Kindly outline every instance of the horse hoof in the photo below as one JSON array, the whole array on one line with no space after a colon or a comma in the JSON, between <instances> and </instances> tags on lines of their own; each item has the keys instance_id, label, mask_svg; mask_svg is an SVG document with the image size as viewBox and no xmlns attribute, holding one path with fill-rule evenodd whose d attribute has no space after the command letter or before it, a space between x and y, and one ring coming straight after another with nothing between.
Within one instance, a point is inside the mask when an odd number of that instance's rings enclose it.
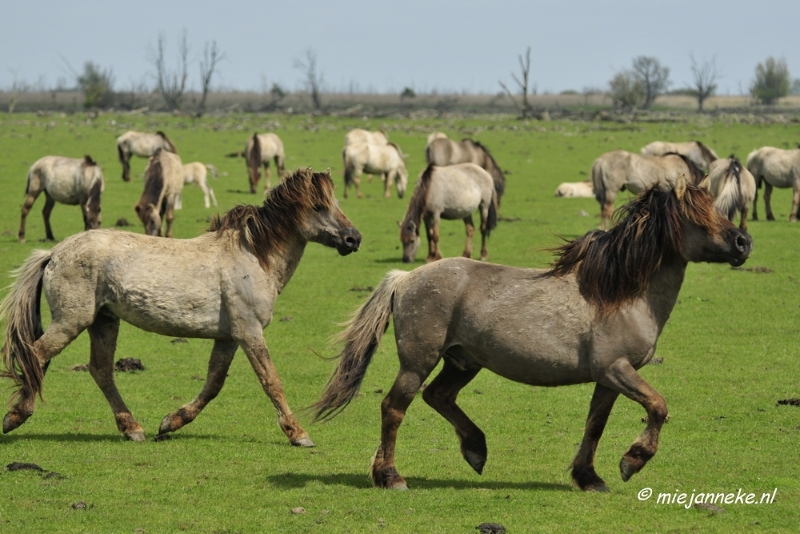
<instances>
[{"instance_id":1,"label":"horse hoof","mask_svg":"<svg viewBox=\"0 0 800 534\"><path fill-rule=\"evenodd\" d=\"M627 482L634 474L638 472L640 468L638 468L634 465L625 457L623 457L620 462L619 466L621 477L624 482Z\"/></svg>"},{"instance_id":2,"label":"horse hoof","mask_svg":"<svg viewBox=\"0 0 800 534\"><path fill-rule=\"evenodd\" d=\"M470 451L465 451L463 455L468 464L480 475L481 475L486 462L486 456L481 455L477 453Z\"/></svg>"},{"instance_id":3,"label":"horse hoof","mask_svg":"<svg viewBox=\"0 0 800 534\"><path fill-rule=\"evenodd\" d=\"M292 446L301 447L315 447L315 445L311 439L307 437L303 437L303 438L292 440L290 442Z\"/></svg>"},{"instance_id":4,"label":"horse hoof","mask_svg":"<svg viewBox=\"0 0 800 534\"><path fill-rule=\"evenodd\" d=\"M407 491L408 490L408 486L404 483L398 483L386 489L403 491Z\"/></svg>"},{"instance_id":5,"label":"horse hoof","mask_svg":"<svg viewBox=\"0 0 800 534\"><path fill-rule=\"evenodd\" d=\"M10 432L14 430L20 426L25 420L20 417L18 413L12 412L8 412L5 416L3 422L3 433L5 434Z\"/></svg>"},{"instance_id":6,"label":"horse hoof","mask_svg":"<svg viewBox=\"0 0 800 534\"><path fill-rule=\"evenodd\" d=\"M600 485L590 486L582 489L584 490L582 491L590 492L594 491L595 492L605 493L609 493L610 489L604 484Z\"/></svg>"},{"instance_id":7,"label":"horse hoof","mask_svg":"<svg viewBox=\"0 0 800 534\"><path fill-rule=\"evenodd\" d=\"M125 436L129 441L140 442L145 442L145 436L143 430L135 430L137 431L125 432Z\"/></svg>"},{"instance_id":8,"label":"horse hoof","mask_svg":"<svg viewBox=\"0 0 800 534\"><path fill-rule=\"evenodd\" d=\"M166 441L172 439L172 438L171 434L165 433L160 433L155 436L154 441L157 442Z\"/></svg>"}]
</instances>

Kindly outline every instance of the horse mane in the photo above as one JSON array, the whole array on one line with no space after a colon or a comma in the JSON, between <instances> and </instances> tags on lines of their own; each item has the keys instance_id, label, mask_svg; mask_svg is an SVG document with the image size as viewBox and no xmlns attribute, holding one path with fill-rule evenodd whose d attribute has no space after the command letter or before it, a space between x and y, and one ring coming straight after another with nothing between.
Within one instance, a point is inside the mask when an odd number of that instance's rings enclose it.
<instances>
[{"instance_id":1,"label":"horse mane","mask_svg":"<svg viewBox=\"0 0 800 534\"><path fill-rule=\"evenodd\" d=\"M498 197L503 195L505 187L505 176L486 146L475 140L470 138L465 138L462 142L470 142L478 148L483 151L491 165L491 168L485 169L492 175L495 185L495 189L498 193Z\"/></svg>"},{"instance_id":2,"label":"horse mane","mask_svg":"<svg viewBox=\"0 0 800 534\"><path fill-rule=\"evenodd\" d=\"M419 232L419 223L427 202L427 197L435 165L431 163L426 168L420 176L418 180L410 200L408 209L406 214L405 221L411 220L417 225L417 232Z\"/></svg>"},{"instance_id":3,"label":"horse mane","mask_svg":"<svg viewBox=\"0 0 800 534\"><path fill-rule=\"evenodd\" d=\"M269 191L262 206L246 205L238 205L221 216L215 215L208 230L220 236L230 232L239 236L243 246L249 249L256 257L263 269L269 270L270 257L283 251L310 211L321 208L333 209L335 207L334 186L329 173L315 173L310 168L297 170L283 179L279 185Z\"/></svg>"},{"instance_id":4,"label":"horse mane","mask_svg":"<svg viewBox=\"0 0 800 534\"><path fill-rule=\"evenodd\" d=\"M169 145L170 149L170 151L176 154L178 154L177 149L176 147L163 131L159 130L155 133L159 136Z\"/></svg>"},{"instance_id":5,"label":"horse mane","mask_svg":"<svg viewBox=\"0 0 800 534\"><path fill-rule=\"evenodd\" d=\"M559 277L575 272L581 295L603 316L615 312L625 303L641 296L649 286L653 276L663 263L682 256L683 242L682 219L687 218L699 225L722 231L722 227L713 207L713 198L709 192L689 183L681 200L671 190L664 191L656 184L619 209L614 216L616 224L608 231L594 230L553 250L558 257L547 272L547 276Z\"/></svg>"},{"instance_id":6,"label":"horse mane","mask_svg":"<svg viewBox=\"0 0 800 534\"><path fill-rule=\"evenodd\" d=\"M700 150L704 158L710 163L718 159L711 151L709 148L699 141L694 141Z\"/></svg>"},{"instance_id":7,"label":"horse mane","mask_svg":"<svg viewBox=\"0 0 800 534\"><path fill-rule=\"evenodd\" d=\"M160 198L165 185L162 165L160 158L163 151L160 147L154 153L149 160L146 172L144 190L139 200L134 207L138 214L141 209L150 204L158 207Z\"/></svg>"},{"instance_id":8,"label":"horse mane","mask_svg":"<svg viewBox=\"0 0 800 534\"><path fill-rule=\"evenodd\" d=\"M394 148L398 153L398 154L402 160L403 158L403 154L401 150L397 144L388 140L388 137L387 139L387 146L390 146Z\"/></svg>"},{"instance_id":9,"label":"horse mane","mask_svg":"<svg viewBox=\"0 0 800 534\"><path fill-rule=\"evenodd\" d=\"M736 154L731 154L729 158L730 161L727 173L733 174L736 182L739 183L741 178L740 179L740 174L743 167L739 159L734 155Z\"/></svg>"},{"instance_id":10,"label":"horse mane","mask_svg":"<svg viewBox=\"0 0 800 534\"><path fill-rule=\"evenodd\" d=\"M688 167L690 175L690 182L694 185L699 185L705 177L705 175L695 163L685 155L674 152L667 152L661 157L664 157L672 155L680 157Z\"/></svg>"},{"instance_id":11,"label":"horse mane","mask_svg":"<svg viewBox=\"0 0 800 534\"><path fill-rule=\"evenodd\" d=\"M90 155L86 154L83 159L85 166L96 166L97 162L92 159Z\"/></svg>"}]
</instances>

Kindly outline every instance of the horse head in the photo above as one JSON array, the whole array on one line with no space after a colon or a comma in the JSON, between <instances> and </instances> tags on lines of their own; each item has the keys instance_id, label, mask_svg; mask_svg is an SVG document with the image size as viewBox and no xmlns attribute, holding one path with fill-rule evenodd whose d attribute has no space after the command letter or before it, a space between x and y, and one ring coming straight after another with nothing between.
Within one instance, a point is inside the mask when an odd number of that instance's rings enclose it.
<instances>
[{"instance_id":1,"label":"horse head","mask_svg":"<svg viewBox=\"0 0 800 534\"><path fill-rule=\"evenodd\" d=\"M86 230L97 229L101 227L101 195L104 189L104 181L101 169L88 155L85 158L85 183L88 184L88 197L86 202L83 207L85 227Z\"/></svg>"},{"instance_id":2,"label":"horse head","mask_svg":"<svg viewBox=\"0 0 800 534\"><path fill-rule=\"evenodd\" d=\"M138 216L144 225L146 235L161 237L162 219L158 209L154 204L150 203L144 206L137 204L134 208Z\"/></svg>"},{"instance_id":3,"label":"horse head","mask_svg":"<svg viewBox=\"0 0 800 534\"><path fill-rule=\"evenodd\" d=\"M405 263L413 263L415 260L415 256L420 244L419 226L414 221L408 218L400 224L401 232L400 238L403 245L403 257L402 261Z\"/></svg>"}]
</instances>

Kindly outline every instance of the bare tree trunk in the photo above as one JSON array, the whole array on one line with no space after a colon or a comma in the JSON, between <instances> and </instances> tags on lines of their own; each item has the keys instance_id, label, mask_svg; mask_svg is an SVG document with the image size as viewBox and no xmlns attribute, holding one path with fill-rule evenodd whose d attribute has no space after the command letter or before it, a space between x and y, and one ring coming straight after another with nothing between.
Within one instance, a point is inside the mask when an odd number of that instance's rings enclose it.
<instances>
[{"instance_id":1,"label":"bare tree trunk","mask_svg":"<svg viewBox=\"0 0 800 534\"><path fill-rule=\"evenodd\" d=\"M188 73L188 55L189 49L185 29L179 42L178 59L178 68L174 71L169 71L166 65L165 52L165 37L163 33L159 35L155 52L152 50L150 60L156 70L157 90L164 100L168 110L180 110L183 101Z\"/></svg>"},{"instance_id":2,"label":"bare tree trunk","mask_svg":"<svg viewBox=\"0 0 800 534\"><path fill-rule=\"evenodd\" d=\"M529 86L530 60L530 55L531 49L529 45L526 52L525 59L521 55L518 57L520 66L521 80L512 72L511 74L512 78L519 87L521 94L521 103L518 103L513 94L505 84L501 81L498 82L514 104L520 111L522 118L529 118L532 114L532 110L528 100ZM536 88L534 85L532 94L536 94Z\"/></svg>"},{"instance_id":3,"label":"bare tree trunk","mask_svg":"<svg viewBox=\"0 0 800 534\"><path fill-rule=\"evenodd\" d=\"M690 55L691 61L691 68L694 80L694 86L692 90L698 103L698 111L702 113L705 100L714 94L717 88L716 82L719 77L716 67L716 63L715 58L710 61L705 61L702 65L698 65L693 55Z\"/></svg>"},{"instance_id":4,"label":"bare tree trunk","mask_svg":"<svg viewBox=\"0 0 800 534\"><path fill-rule=\"evenodd\" d=\"M316 111L322 111L322 104L320 92L323 81L323 76L317 69L316 52L310 48L306 50L306 57L305 61L299 60L295 60L294 67L302 72L304 76L304 85L309 92Z\"/></svg>"},{"instance_id":5,"label":"bare tree trunk","mask_svg":"<svg viewBox=\"0 0 800 534\"><path fill-rule=\"evenodd\" d=\"M211 80L218 63L225 58L225 54L219 51L216 41L212 41L205 44L203 58L200 62L200 68L202 88L202 96L198 108L197 116L202 116L205 110L207 96L210 90Z\"/></svg>"}]
</instances>

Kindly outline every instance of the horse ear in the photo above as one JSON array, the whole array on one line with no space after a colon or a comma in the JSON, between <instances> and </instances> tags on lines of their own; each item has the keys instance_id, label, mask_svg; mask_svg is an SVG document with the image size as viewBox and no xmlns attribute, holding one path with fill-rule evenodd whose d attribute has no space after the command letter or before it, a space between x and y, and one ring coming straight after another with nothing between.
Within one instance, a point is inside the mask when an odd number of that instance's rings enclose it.
<instances>
[{"instance_id":1,"label":"horse ear","mask_svg":"<svg viewBox=\"0 0 800 534\"><path fill-rule=\"evenodd\" d=\"M97 165L96 164L96 162L92 159L90 155L86 154L84 157L84 161L86 165L91 166Z\"/></svg>"},{"instance_id":2,"label":"horse ear","mask_svg":"<svg viewBox=\"0 0 800 534\"><path fill-rule=\"evenodd\" d=\"M142 206L138 204L134 206L135 211L138 215L141 212Z\"/></svg>"},{"instance_id":3,"label":"horse ear","mask_svg":"<svg viewBox=\"0 0 800 534\"><path fill-rule=\"evenodd\" d=\"M682 174L677 178L674 190L676 197L680 200L682 199L686 191L687 187L686 179L684 174Z\"/></svg>"},{"instance_id":4,"label":"horse ear","mask_svg":"<svg viewBox=\"0 0 800 534\"><path fill-rule=\"evenodd\" d=\"M705 176L705 177L698 185L699 188L709 190L710 188L710 179L708 175Z\"/></svg>"}]
</instances>

